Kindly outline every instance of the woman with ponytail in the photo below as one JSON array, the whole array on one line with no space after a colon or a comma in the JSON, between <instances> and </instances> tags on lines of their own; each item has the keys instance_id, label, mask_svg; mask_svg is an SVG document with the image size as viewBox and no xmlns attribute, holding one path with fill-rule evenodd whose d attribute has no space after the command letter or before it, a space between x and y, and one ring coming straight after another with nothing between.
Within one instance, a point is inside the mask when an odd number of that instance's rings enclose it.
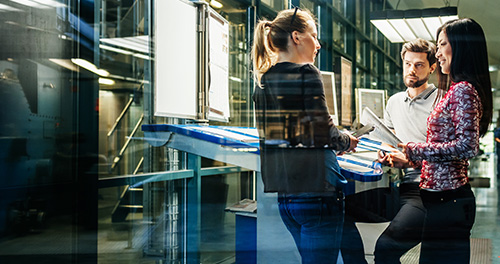
<instances>
[{"instance_id":1,"label":"woman with ponytail","mask_svg":"<svg viewBox=\"0 0 500 264\"><path fill-rule=\"evenodd\" d=\"M316 24L312 14L308 11L296 8L279 12L273 21L262 20L256 25L252 50L253 70L257 85L253 96L260 140L261 170L265 192L278 192L278 202L281 218L293 237L302 259L302 263L336 263L338 257L343 223L344 201L342 190L347 181L342 175L334 151L342 152L351 151L356 147L358 140L354 137L340 132L334 125L328 111L320 72L313 64L320 47L317 37Z\"/></svg>"}]
</instances>

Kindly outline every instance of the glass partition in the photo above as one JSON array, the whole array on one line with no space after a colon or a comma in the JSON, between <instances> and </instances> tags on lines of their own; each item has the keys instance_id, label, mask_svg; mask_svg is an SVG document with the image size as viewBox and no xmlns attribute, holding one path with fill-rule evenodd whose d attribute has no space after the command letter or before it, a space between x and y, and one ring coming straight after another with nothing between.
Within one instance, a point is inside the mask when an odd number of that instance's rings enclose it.
<instances>
[{"instance_id":1,"label":"glass partition","mask_svg":"<svg viewBox=\"0 0 500 264\"><path fill-rule=\"evenodd\" d=\"M262 18L271 19L291 3L283 0L246 1L224 0L186 3L212 9L229 23L227 40L228 74L227 82L230 117L227 122L221 122L155 115L156 90L156 55L155 30L164 26L155 22L157 0L0 0L0 192L0 263L195 263L238 263L256 256L257 239L265 240L266 236L257 237L256 223L257 213L244 214L232 212L228 208L245 199L256 201L259 193L259 175L251 169L231 163L216 155L205 157L173 147L171 134L162 134L163 138L156 138L145 132L143 125L212 126L255 129L254 86L250 53L255 23ZM372 0L337 0L327 1L299 0L292 3L321 17L319 23L322 45L320 70L332 72L340 119L338 128L352 130L356 126L355 87L385 90L388 97L405 89L399 43L391 43L369 21L369 11L395 8L389 3ZM483 153L470 160L471 183L477 199L476 222L472 234L475 253L496 257L499 245L496 232L483 232L498 227L489 220L495 219L497 188L493 134L489 133L480 141ZM376 213L385 217L397 212L400 171L385 167L383 195L366 198L362 213L374 213L364 209L378 207ZM484 26L488 40L495 40L496 33L491 29L496 17L487 12L475 18ZM490 73L495 91L499 80L494 45L490 45ZM295 260L298 255L295 248L283 243L287 250L271 254L278 258L283 256ZM226 148L219 144L192 148L212 151ZM175 143L189 145L193 143L188 135ZM469 4L460 2L458 10L474 10ZM169 41L183 42L182 36L168 36ZM184 87L176 87L176 96L184 94ZM437 84L435 73L428 81ZM499 101L496 90L493 102ZM499 111L495 105L495 122ZM204 94L195 99L202 102ZM196 56L203 53L201 46Z\"/></svg>"}]
</instances>

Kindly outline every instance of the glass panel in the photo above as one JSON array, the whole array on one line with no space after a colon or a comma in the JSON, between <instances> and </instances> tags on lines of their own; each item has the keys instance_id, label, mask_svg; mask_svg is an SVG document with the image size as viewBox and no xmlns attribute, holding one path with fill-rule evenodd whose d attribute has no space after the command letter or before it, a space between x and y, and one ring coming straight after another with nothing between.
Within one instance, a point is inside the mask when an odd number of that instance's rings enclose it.
<instances>
[{"instance_id":1,"label":"glass panel","mask_svg":"<svg viewBox=\"0 0 500 264\"><path fill-rule=\"evenodd\" d=\"M286 8L287 1L283 0L262 0L261 3L267 6L272 8L274 10L279 11ZM234 3L228 3L228 6L234 5ZM227 1L223 1L221 2L225 2Z\"/></svg>"},{"instance_id":2,"label":"glass panel","mask_svg":"<svg viewBox=\"0 0 500 264\"><path fill-rule=\"evenodd\" d=\"M361 4L364 2L361 0L356 0L356 27L358 27L363 33L365 29L365 5Z\"/></svg>"},{"instance_id":3,"label":"glass panel","mask_svg":"<svg viewBox=\"0 0 500 264\"><path fill-rule=\"evenodd\" d=\"M365 65L365 60L366 62L365 55L365 45L364 41L359 40L356 40L356 59L357 63L362 64L360 65Z\"/></svg>"},{"instance_id":4,"label":"glass panel","mask_svg":"<svg viewBox=\"0 0 500 264\"><path fill-rule=\"evenodd\" d=\"M77 259L84 259L95 264L97 244L96 224L97 214L97 174L105 159L98 152L98 125L96 117L99 113L98 96L98 77L106 74L94 58L96 31L94 27L94 3L90 1L12 1L0 0L0 7L0 108L0 263L70 263Z\"/></svg>"},{"instance_id":5,"label":"glass panel","mask_svg":"<svg viewBox=\"0 0 500 264\"><path fill-rule=\"evenodd\" d=\"M370 86L372 89L376 89L379 88L378 79L376 76L371 75L371 79Z\"/></svg>"},{"instance_id":6,"label":"glass panel","mask_svg":"<svg viewBox=\"0 0 500 264\"><path fill-rule=\"evenodd\" d=\"M365 73L362 69L356 68L356 87L359 88L366 88L365 81Z\"/></svg>"},{"instance_id":7,"label":"glass panel","mask_svg":"<svg viewBox=\"0 0 500 264\"><path fill-rule=\"evenodd\" d=\"M225 14L225 17L229 22L230 31L229 40L230 53L229 60L229 88L230 92L231 118L230 125L237 126L242 126L249 127L253 126L253 120L252 116L253 102L251 99L251 93L252 89L250 87L251 75L250 77L248 54L250 48L247 43L247 26L246 8L242 6L239 8L237 13L233 8L230 12L224 13L226 9L222 9L221 13Z\"/></svg>"},{"instance_id":8,"label":"glass panel","mask_svg":"<svg viewBox=\"0 0 500 264\"><path fill-rule=\"evenodd\" d=\"M152 57L148 22L146 1L101 1L100 16L96 18L100 26L98 59L101 67L110 73L106 81L100 80L99 91L99 153L106 165L100 168L99 178L103 180L118 176L131 177L145 173L144 163L146 151L150 145L144 143L141 126L145 121L145 110L150 107L144 99L144 93L151 90L150 64ZM162 196L151 190L166 190L154 184L135 183L135 184L99 189L98 242L98 261L105 263L155 263L154 259L144 260L143 255L154 256L155 248L154 239L164 233L165 222L159 221L166 216L156 217L154 208L170 203L170 200L154 204ZM173 156L163 149L153 151L153 158ZM162 247L162 255L166 255L174 259L180 259L179 255L174 254ZM166 170L173 161L158 163L157 170ZM150 230L159 230L153 236Z\"/></svg>"},{"instance_id":9,"label":"glass panel","mask_svg":"<svg viewBox=\"0 0 500 264\"><path fill-rule=\"evenodd\" d=\"M334 8L336 8L340 13L345 15L345 0L332 0L332 5L333 3Z\"/></svg>"},{"instance_id":10,"label":"glass panel","mask_svg":"<svg viewBox=\"0 0 500 264\"><path fill-rule=\"evenodd\" d=\"M314 13L317 17L318 13L317 15L316 5L315 2L314 2L310 0L302 0L301 2L300 0L301 7L303 7L309 10Z\"/></svg>"},{"instance_id":11,"label":"glass panel","mask_svg":"<svg viewBox=\"0 0 500 264\"><path fill-rule=\"evenodd\" d=\"M370 50L370 70L375 74L377 74L378 70L378 65L379 53L373 46Z\"/></svg>"},{"instance_id":12,"label":"glass panel","mask_svg":"<svg viewBox=\"0 0 500 264\"><path fill-rule=\"evenodd\" d=\"M341 49L345 51L345 29L344 25L340 22L334 21L333 24L333 43Z\"/></svg>"},{"instance_id":13,"label":"glass panel","mask_svg":"<svg viewBox=\"0 0 500 264\"><path fill-rule=\"evenodd\" d=\"M155 88L154 66L158 59L152 50L156 25L154 5L161 0L0 0L0 188L0 263L173 263L240 263L238 256L257 253L241 246L256 246L256 230L247 230L242 239L238 220L241 215L226 211L226 207L246 198L253 199L264 193L257 191L255 174L217 160L201 158L167 147L151 147L140 127L144 124L194 124L193 120L154 116ZM333 65L342 129L352 129L354 94L356 87L384 89L391 95L403 89L400 49L402 44L392 44L371 25L365 30L369 17L368 10L383 10L383 1L347 0L331 0L329 8L337 10L343 17L322 18L322 22L332 23L333 57L344 56ZM229 57L228 80L231 119L227 123L213 122L203 124L227 126L255 127L252 94L254 90L249 57L253 24L259 16L270 18L290 3L284 0L242 1L229 0L206 1L229 23L228 46ZM472 258L492 259L498 256L497 224L491 224L498 211L496 164L492 133L488 133L481 141L481 149L486 152L470 160L471 183L476 197L477 213L471 241L473 247ZM383 212L384 222L398 213L399 173L385 168L383 192L369 199L359 199L370 203L355 209L367 215ZM277 224L270 227L288 238L272 255L284 263L300 263L295 243L276 213ZM495 16L483 11L483 26L489 40L497 38L489 26L495 26ZM490 64L493 87L499 87L498 67L493 50L489 44L493 59ZM317 13L317 0L302 0L301 6ZM367 227L358 222L362 235L373 230L373 224ZM363 41L366 37L370 37L380 50ZM413 250L401 259L403 263L416 254ZM497 10L489 5L476 5L485 10ZM350 59L354 61L355 74L353 78ZM264 209L277 208L274 195L272 205ZM255 226L257 214L253 214L250 222ZM412 6L408 2L408 8L426 8L431 6ZM356 194L349 194L346 207ZM353 32L352 39L347 40L346 32ZM181 37L173 36L172 41L184 41ZM267 232L260 241L269 241ZM495 106L500 101L495 93Z\"/></svg>"},{"instance_id":14,"label":"glass panel","mask_svg":"<svg viewBox=\"0 0 500 264\"><path fill-rule=\"evenodd\" d=\"M372 26L374 25L370 23L370 38L376 43L378 43L379 37L378 31L375 26Z\"/></svg>"}]
</instances>

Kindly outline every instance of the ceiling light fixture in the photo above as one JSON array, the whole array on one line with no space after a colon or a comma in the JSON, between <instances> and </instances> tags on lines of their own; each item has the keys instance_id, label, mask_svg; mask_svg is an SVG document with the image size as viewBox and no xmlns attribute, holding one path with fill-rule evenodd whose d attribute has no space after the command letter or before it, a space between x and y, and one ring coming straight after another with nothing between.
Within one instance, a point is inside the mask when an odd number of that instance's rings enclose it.
<instances>
[{"instance_id":1,"label":"ceiling light fixture","mask_svg":"<svg viewBox=\"0 0 500 264\"><path fill-rule=\"evenodd\" d=\"M111 79L105 78L99 78L98 80L99 84L108 85L114 85L115 83L115 81Z\"/></svg>"},{"instance_id":2,"label":"ceiling light fixture","mask_svg":"<svg viewBox=\"0 0 500 264\"><path fill-rule=\"evenodd\" d=\"M22 10L12 7L8 5L2 4L0 4L0 12L3 11L10 11L21 12Z\"/></svg>"},{"instance_id":3,"label":"ceiling light fixture","mask_svg":"<svg viewBox=\"0 0 500 264\"><path fill-rule=\"evenodd\" d=\"M426 39L431 41L435 39L436 32L439 27L447 21L458 18L457 7L446 7L442 8L415 9L407 10L393 10L373 11L370 15L370 22L385 36L393 43L399 43L409 41L418 38Z\"/></svg>"},{"instance_id":4,"label":"ceiling light fixture","mask_svg":"<svg viewBox=\"0 0 500 264\"><path fill-rule=\"evenodd\" d=\"M95 65L88 61L83 59L77 58L72 58L71 61L75 64L90 71L95 73L96 74L105 77L107 77L111 74L107 71L102 69L98 69Z\"/></svg>"},{"instance_id":5,"label":"ceiling light fixture","mask_svg":"<svg viewBox=\"0 0 500 264\"><path fill-rule=\"evenodd\" d=\"M215 8L219 9L223 7L223 4L218 1L214 0L211 0L210 3L210 5L214 8Z\"/></svg>"}]
</instances>

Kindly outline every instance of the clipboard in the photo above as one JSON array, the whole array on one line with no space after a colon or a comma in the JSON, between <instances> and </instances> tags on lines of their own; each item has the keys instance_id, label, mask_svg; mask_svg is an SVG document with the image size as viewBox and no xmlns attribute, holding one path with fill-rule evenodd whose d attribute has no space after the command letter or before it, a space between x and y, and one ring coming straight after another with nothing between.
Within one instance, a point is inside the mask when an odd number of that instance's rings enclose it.
<instances>
[{"instance_id":1,"label":"clipboard","mask_svg":"<svg viewBox=\"0 0 500 264\"><path fill-rule=\"evenodd\" d=\"M370 134L380 140L397 148L397 145L402 142L392 131L392 130L387 127L368 107L364 107L361 117L361 123L366 126L371 125L375 127L373 131Z\"/></svg>"},{"instance_id":2,"label":"clipboard","mask_svg":"<svg viewBox=\"0 0 500 264\"><path fill-rule=\"evenodd\" d=\"M371 124L366 124L368 125L365 125L359 129L353 132L352 135L358 138L366 134L368 134L374 130L375 128L375 126Z\"/></svg>"}]
</instances>

